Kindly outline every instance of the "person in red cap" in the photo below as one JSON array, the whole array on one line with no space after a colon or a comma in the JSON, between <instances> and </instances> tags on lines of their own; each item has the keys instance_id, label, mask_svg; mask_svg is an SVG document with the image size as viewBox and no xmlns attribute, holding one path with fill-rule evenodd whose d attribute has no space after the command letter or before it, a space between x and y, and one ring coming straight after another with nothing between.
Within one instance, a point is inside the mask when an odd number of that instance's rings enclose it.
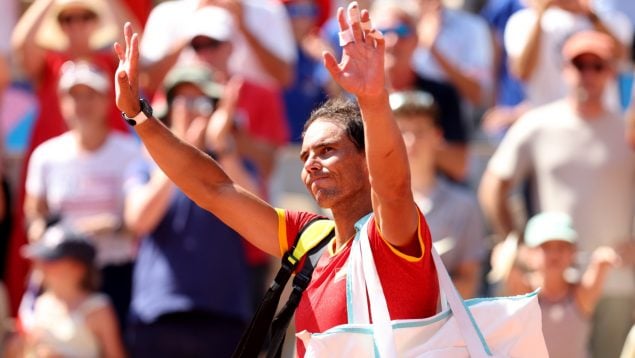
<instances>
[{"instance_id":1,"label":"person in red cap","mask_svg":"<svg viewBox=\"0 0 635 358\"><path fill-rule=\"evenodd\" d=\"M556 211L569 215L578 234L579 249L586 260L578 263L584 268L593 250L600 246L612 246L622 258L622 265L608 275L605 287L594 316L591 344L594 357L618 357L632 323L632 313L635 308L635 281L632 255L627 254L635 247L631 233L634 214L633 199L635 195L635 154L628 146L624 138L625 127L622 115L607 108L604 101L604 94L615 73L617 48L615 40L604 33L591 31L576 33L565 42L562 52L564 62L562 71L568 86L568 95L557 101L529 111L512 126L491 160L481 182L480 197L485 211L498 233L504 236L516 231L506 198L517 183L528 178L532 184L533 212Z\"/></svg>"}]
</instances>

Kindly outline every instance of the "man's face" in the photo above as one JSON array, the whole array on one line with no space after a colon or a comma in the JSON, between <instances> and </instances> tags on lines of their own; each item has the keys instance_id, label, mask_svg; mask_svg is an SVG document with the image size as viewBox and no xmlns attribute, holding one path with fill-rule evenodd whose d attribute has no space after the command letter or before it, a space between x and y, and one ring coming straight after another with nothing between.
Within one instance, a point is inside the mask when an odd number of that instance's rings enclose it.
<instances>
[{"instance_id":1,"label":"man's face","mask_svg":"<svg viewBox=\"0 0 635 358\"><path fill-rule=\"evenodd\" d=\"M191 40L190 44L195 52L198 59L212 67L213 69L222 73L226 73L227 71L229 57L231 56L232 50L232 44L228 41L219 41L219 40L204 36L196 36Z\"/></svg>"},{"instance_id":2,"label":"man's face","mask_svg":"<svg viewBox=\"0 0 635 358\"><path fill-rule=\"evenodd\" d=\"M300 158L304 164L301 177L307 188L321 208L330 208L356 200L361 195L370 195L370 185L364 152L357 149L342 127L328 120L318 119L310 125L305 134L300 155Z\"/></svg>"},{"instance_id":3,"label":"man's face","mask_svg":"<svg viewBox=\"0 0 635 358\"><path fill-rule=\"evenodd\" d=\"M389 68L401 66L410 66L412 56L417 46L417 37L414 25L399 15L395 10L390 11L384 11L374 14L373 20L375 27L384 33L386 50L385 53L385 68Z\"/></svg>"},{"instance_id":4,"label":"man's face","mask_svg":"<svg viewBox=\"0 0 635 358\"><path fill-rule=\"evenodd\" d=\"M576 93L579 99L583 101L594 100L598 100L602 98L606 85L614 77L614 71L611 64L594 54L581 54L576 57L565 65L564 71L565 79L569 85Z\"/></svg>"},{"instance_id":5,"label":"man's face","mask_svg":"<svg viewBox=\"0 0 635 358\"><path fill-rule=\"evenodd\" d=\"M105 122L108 106L108 97L104 94L97 91L92 88L85 85L75 85L66 92L60 92L60 107L62 115L70 128L81 128L90 126L101 125Z\"/></svg>"},{"instance_id":6,"label":"man's face","mask_svg":"<svg viewBox=\"0 0 635 358\"><path fill-rule=\"evenodd\" d=\"M183 122L180 123L187 128L196 117L209 118L213 111L213 101L198 87L191 83L180 83L173 90L173 94L174 96L170 105L170 116L173 125L175 120Z\"/></svg>"}]
</instances>

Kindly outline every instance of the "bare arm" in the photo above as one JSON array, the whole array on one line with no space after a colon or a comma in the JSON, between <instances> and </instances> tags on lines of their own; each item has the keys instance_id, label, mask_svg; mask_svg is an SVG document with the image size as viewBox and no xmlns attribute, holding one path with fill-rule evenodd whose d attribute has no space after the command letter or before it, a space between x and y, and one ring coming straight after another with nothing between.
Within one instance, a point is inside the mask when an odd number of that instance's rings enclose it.
<instances>
[{"instance_id":1,"label":"bare arm","mask_svg":"<svg viewBox=\"0 0 635 358\"><path fill-rule=\"evenodd\" d=\"M373 210L384 238L391 244L399 248L407 254L411 254L420 252L416 238L416 232L418 225L418 216L411 190L409 167L404 143L399 130L392 116L385 84L383 65L384 51L384 40L376 31L364 34L361 30L359 8L349 5L348 11L355 42L344 45L342 61L338 64L332 54L324 53L325 65L336 82L343 88L357 97L365 127L366 157L371 185ZM337 15L341 30L348 31L349 27L344 14L344 10L340 8ZM364 10L361 14L362 21L369 21L368 11Z\"/></svg>"},{"instance_id":2,"label":"bare arm","mask_svg":"<svg viewBox=\"0 0 635 358\"><path fill-rule=\"evenodd\" d=\"M142 64L141 70L141 87L150 93L153 93L161 86L166 75L177 62L182 50L187 46L188 42L186 41L182 41L175 44L175 45L164 57L157 61L150 63Z\"/></svg>"},{"instance_id":3,"label":"bare arm","mask_svg":"<svg viewBox=\"0 0 635 358\"><path fill-rule=\"evenodd\" d=\"M38 80L44 64L45 54L45 50L37 45L35 39L37 33L47 13L54 4L54 0L36 0L28 9L18 22L13 32L11 42L13 50L17 60L21 65L26 74L33 80Z\"/></svg>"},{"instance_id":4,"label":"bare arm","mask_svg":"<svg viewBox=\"0 0 635 358\"><path fill-rule=\"evenodd\" d=\"M134 233L138 237L144 236L156 228L160 221L166 213L174 187L174 185L166 175L158 169L153 172L149 181L141 187L137 188L126 197L124 211L124 220L126 227Z\"/></svg>"},{"instance_id":5,"label":"bare arm","mask_svg":"<svg viewBox=\"0 0 635 358\"><path fill-rule=\"evenodd\" d=\"M89 326L95 334L98 340L101 349L102 357L107 358L122 358L126 356L119 328L114 311L110 305L92 312L87 318Z\"/></svg>"},{"instance_id":6,"label":"bare arm","mask_svg":"<svg viewBox=\"0 0 635 358\"><path fill-rule=\"evenodd\" d=\"M44 198L35 196L27 193L24 202L24 211L28 232L28 238L32 241L40 238L46 228L46 219L49 214L49 210L46 202Z\"/></svg>"},{"instance_id":7,"label":"bare arm","mask_svg":"<svg viewBox=\"0 0 635 358\"><path fill-rule=\"evenodd\" d=\"M507 199L512 185L510 180L505 180L500 178L490 171L486 171L482 177L478 193L481 206L486 216L492 225L495 231L503 237L507 236L514 228L513 220Z\"/></svg>"},{"instance_id":8,"label":"bare arm","mask_svg":"<svg viewBox=\"0 0 635 358\"><path fill-rule=\"evenodd\" d=\"M533 26L529 31L529 38L523 50L519 56L515 58L510 58L510 69L512 73L523 81L527 81L530 79L537 64L540 48L542 33L541 23L544 13L550 5L552 1L545 1L543 5L537 10L537 15L536 20Z\"/></svg>"},{"instance_id":9,"label":"bare arm","mask_svg":"<svg viewBox=\"0 0 635 358\"><path fill-rule=\"evenodd\" d=\"M276 79L282 87L292 84L294 73L294 69L292 64L287 62L280 58L262 44L260 40L253 34L246 24L244 19L243 6L238 0L218 0L215 5L224 7L234 16L238 29L243 35L248 45L254 53L265 71L271 76Z\"/></svg>"},{"instance_id":10,"label":"bare arm","mask_svg":"<svg viewBox=\"0 0 635 358\"><path fill-rule=\"evenodd\" d=\"M278 215L272 207L232 181L216 162L204 153L179 139L157 120L150 118L137 125L135 129L156 163L183 192L200 206L211 212L260 249L276 256L280 255L278 243ZM126 24L124 29L126 42L125 50L119 43L114 46L120 60L115 82L116 88L117 105L120 110L131 115L139 113L140 107L138 100L138 34L133 34L130 24Z\"/></svg>"},{"instance_id":11,"label":"bare arm","mask_svg":"<svg viewBox=\"0 0 635 358\"><path fill-rule=\"evenodd\" d=\"M635 149L635 93L634 91L631 99L631 103L627 112L626 116L625 137L627 142L634 151Z\"/></svg>"},{"instance_id":12,"label":"bare arm","mask_svg":"<svg viewBox=\"0 0 635 358\"><path fill-rule=\"evenodd\" d=\"M476 105L481 103L483 95L481 87L477 80L465 74L456 66L448 61L441 52L437 50L436 46L432 46L430 49L431 54L447 75L450 81L456 88L461 95L463 97L467 99L472 103Z\"/></svg>"},{"instance_id":13,"label":"bare arm","mask_svg":"<svg viewBox=\"0 0 635 358\"><path fill-rule=\"evenodd\" d=\"M620 259L613 248L604 246L600 247L593 251L591 262L583 275L580 285L576 291L576 300L582 311L589 315L593 313L594 309L602 294L604 283L611 267L615 266Z\"/></svg>"}]
</instances>

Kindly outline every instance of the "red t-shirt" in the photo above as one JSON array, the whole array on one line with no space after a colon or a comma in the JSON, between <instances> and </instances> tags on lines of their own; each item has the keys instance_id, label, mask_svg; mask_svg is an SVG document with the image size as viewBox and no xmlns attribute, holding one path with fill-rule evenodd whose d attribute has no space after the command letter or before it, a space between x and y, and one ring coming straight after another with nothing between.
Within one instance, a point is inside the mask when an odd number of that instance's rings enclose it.
<instances>
[{"instance_id":1,"label":"red t-shirt","mask_svg":"<svg viewBox=\"0 0 635 358\"><path fill-rule=\"evenodd\" d=\"M285 145L288 141L289 133L283 101L279 90L274 89L262 86L246 80L241 87L238 99L237 120L239 125L243 126L250 135L278 146Z\"/></svg>"},{"instance_id":2,"label":"red t-shirt","mask_svg":"<svg viewBox=\"0 0 635 358\"><path fill-rule=\"evenodd\" d=\"M421 257L411 257L400 252L384 240L373 217L369 220L368 235L378 273L385 295L391 319L409 319L430 317L436 313L439 291L437 278L431 254L428 249L432 244L430 233L423 215L419 212L419 239L422 253ZM350 254L352 239L338 253L333 252L334 242L330 243L317 264L310 283L303 296L296 312L296 329L299 333L304 330L313 333L323 332L335 326L347 323L346 300L346 263ZM317 215L309 213L278 210L279 220L279 239L281 252L286 252L293 243L297 234L305 224ZM304 346L298 341L298 355L303 356L305 351Z\"/></svg>"}]
</instances>

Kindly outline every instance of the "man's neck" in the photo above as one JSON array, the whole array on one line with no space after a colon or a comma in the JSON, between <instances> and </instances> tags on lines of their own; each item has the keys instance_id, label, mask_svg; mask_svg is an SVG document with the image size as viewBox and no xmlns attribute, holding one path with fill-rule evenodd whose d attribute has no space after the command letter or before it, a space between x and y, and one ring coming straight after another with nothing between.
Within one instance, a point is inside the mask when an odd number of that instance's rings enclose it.
<instances>
[{"instance_id":1,"label":"man's neck","mask_svg":"<svg viewBox=\"0 0 635 358\"><path fill-rule=\"evenodd\" d=\"M349 239L356 234L355 225L362 217L372 212L372 202L369 194L368 197L361 200L344 200L343 205L331 208L331 209L335 223L336 236L335 241L337 250L348 242Z\"/></svg>"},{"instance_id":2,"label":"man's neck","mask_svg":"<svg viewBox=\"0 0 635 358\"><path fill-rule=\"evenodd\" d=\"M109 132L108 130L100 130L92 129L94 130L75 131L75 136L77 140L78 147L82 150L87 151L95 151L102 147L102 145L106 142Z\"/></svg>"},{"instance_id":3,"label":"man's neck","mask_svg":"<svg viewBox=\"0 0 635 358\"><path fill-rule=\"evenodd\" d=\"M601 99L589 100L585 101L581 101L575 98L570 99L570 103L574 112L584 119L594 119L602 116L607 112Z\"/></svg>"},{"instance_id":4,"label":"man's neck","mask_svg":"<svg viewBox=\"0 0 635 358\"><path fill-rule=\"evenodd\" d=\"M435 172L433 167L426 170L411 170L412 172L411 185L414 193L421 195L427 196L432 190L435 186L437 181Z\"/></svg>"}]
</instances>

